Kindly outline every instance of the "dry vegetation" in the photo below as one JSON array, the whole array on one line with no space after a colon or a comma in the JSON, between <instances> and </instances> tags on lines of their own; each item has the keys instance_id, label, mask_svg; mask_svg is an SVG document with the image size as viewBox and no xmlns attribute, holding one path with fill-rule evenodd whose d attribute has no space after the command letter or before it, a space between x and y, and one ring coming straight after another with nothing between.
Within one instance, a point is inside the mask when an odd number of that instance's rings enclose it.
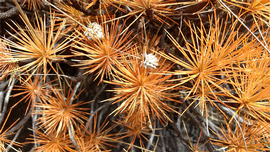
<instances>
[{"instance_id":1,"label":"dry vegetation","mask_svg":"<svg viewBox=\"0 0 270 152\"><path fill-rule=\"evenodd\" d=\"M270 21L270 0L264 0L17 0L2 0L0 10L0 142L0 151L80 152L109 151L115 152L126 151L184 152L221 151L235 152L270 151L270 57L269 53L270 37L269 33Z\"/></svg>"}]
</instances>

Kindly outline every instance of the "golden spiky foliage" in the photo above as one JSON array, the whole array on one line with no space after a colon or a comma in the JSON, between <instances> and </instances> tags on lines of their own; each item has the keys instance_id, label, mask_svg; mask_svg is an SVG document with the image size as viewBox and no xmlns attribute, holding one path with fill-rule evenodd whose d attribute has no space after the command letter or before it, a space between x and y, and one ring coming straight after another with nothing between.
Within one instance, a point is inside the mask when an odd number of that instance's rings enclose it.
<instances>
[{"instance_id":1,"label":"golden spiky foliage","mask_svg":"<svg viewBox=\"0 0 270 152\"><path fill-rule=\"evenodd\" d=\"M66 27L63 31L63 33L66 33L71 31L72 30L84 31L84 28L80 25L84 25L85 26L88 22L97 21L98 18L102 18L101 17L100 15L94 16L86 13L89 8L96 3L97 0L92 1L86 0L79 1L73 0L72 2L70 1L65 2L63 1L58 1L55 5L59 8L57 9L56 10L56 21L60 21L61 22L66 21ZM65 14L62 13L65 12ZM56 24L59 25L61 24Z\"/></svg>"},{"instance_id":2,"label":"golden spiky foliage","mask_svg":"<svg viewBox=\"0 0 270 152\"><path fill-rule=\"evenodd\" d=\"M270 43L269 24L270 0L76 0L20 0L20 6L18 0L6 0L1 2L0 13L0 123L0 151L7 151L11 148L15 150L21 145L16 142L25 143L21 151L54 151L58 152L71 151L91 152L110 151L160 151L177 152L186 149L193 152L204 151L214 152L223 149L229 151L270 151L270 124L270 52L268 48ZM30 132L22 130L30 126L34 129ZM16 7L11 7L13 2ZM5 119L7 114L12 114Z\"/></svg>"},{"instance_id":3,"label":"golden spiky foliage","mask_svg":"<svg viewBox=\"0 0 270 152\"><path fill-rule=\"evenodd\" d=\"M23 1L21 5L25 5L23 4L27 3L28 7L29 10L35 9L34 10L42 8L40 7L44 5L43 4L42 0L24 0ZM21 0L18 0L19 2L23 0Z\"/></svg>"},{"instance_id":4,"label":"golden spiky foliage","mask_svg":"<svg viewBox=\"0 0 270 152\"><path fill-rule=\"evenodd\" d=\"M6 39L2 40L10 47L14 49L11 50L12 57L19 63L19 72L23 73L28 70L32 74L37 73L38 69L42 69L44 75L47 74L48 68L47 69L48 63L54 72L58 74L56 70L52 64L52 62L55 62L63 60L68 57L70 57L73 55L60 55L69 45L70 39L68 38L63 41L59 42L58 43L58 39L61 35L61 31L64 25L64 21L61 25L61 28L58 29L56 33L54 33L55 24L54 15L51 16L50 21L50 26L48 29L45 23L46 22L45 18L44 21L36 14L36 26L33 26L26 15L19 9L21 13L21 18L25 25L27 29L23 29L18 23L13 22L16 27L18 31L10 25L9 25L16 33L16 35L9 32L11 36L17 40L15 41L10 41Z\"/></svg>"},{"instance_id":5,"label":"golden spiky foliage","mask_svg":"<svg viewBox=\"0 0 270 152\"><path fill-rule=\"evenodd\" d=\"M270 62L268 53L265 52L258 54L256 58L252 57L247 59L244 66L240 63L237 64L237 70L233 70L233 74L227 75L234 89L234 94L231 93L231 90L224 90L226 94L228 94L230 98L227 102L230 103L234 103L238 104L235 114L242 110L247 111L251 114L250 115L256 119L264 121L269 120L270 117L269 112L270 112L269 107L270 106L269 102L270 96L269 92L270 90L270 86L266 85L269 80L270 70L268 66Z\"/></svg>"},{"instance_id":6,"label":"golden spiky foliage","mask_svg":"<svg viewBox=\"0 0 270 152\"><path fill-rule=\"evenodd\" d=\"M257 15L257 17L259 17L267 19L269 21L270 10L267 8L270 6L270 2L267 0L248 0L247 3L248 3L247 5L249 6L247 10L248 11L249 11L253 14Z\"/></svg>"},{"instance_id":7,"label":"golden spiky foliage","mask_svg":"<svg viewBox=\"0 0 270 152\"><path fill-rule=\"evenodd\" d=\"M132 138L130 142L131 143L124 143L126 144L130 145L129 146L127 150L127 151L133 146L136 140L139 140L140 144L140 146L136 146L136 147L142 149L140 150L145 150L146 148L144 144L144 141L146 141L151 144L151 143L147 138L147 136L152 134L153 129L149 127L146 123L141 123L140 117L142 117L138 114L134 114L136 115L135 117L137 118L132 119L132 121L127 123L123 121L119 120L117 120L116 124L117 124L124 127L124 129L123 133L121 133L120 139L127 138L125 137L130 137Z\"/></svg>"},{"instance_id":8,"label":"golden spiky foliage","mask_svg":"<svg viewBox=\"0 0 270 152\"><path fill-rule=\"evenodd\" d=\"M180 58L172 54L159 53L164 57L169 60L182 67L181 68L169 73L180 76L181 77L172 81L181 81L174 86L186 85L186 84L190 83L192 87L191 86L189 90L185 99L189 98L191 96L196 99L200 98L201 107L208 108L205 106L206 99L210 101L209 94L212 98L217 99L216 93L215 89L223 90L222 86L227 80L219 78L226 73L230 73L231 63L238 59L242 59L252 52L244 52L238 48L241 44L244 37L249 37L246 35L239 36L234 23L232 26L227 25L227 19L223 21L220 21L219 17L215 15L215 11L213 16L209 17L210 27L208 31L201 20L199 25L194 25L190 22L186 23L189 28L191 35L191 39L187 40L183 34L183 38L185 43L183 47L168 32L169 38L172 42L177 48L180 54L181 58ZM215 104L213 101L211 104ZM214 23L215 27L212 26ZM226 72L223 70L226 69Z\"/></svg>"},{"instance_id":9,"label":"golden spiky foliage","mask_svg":"<svg viewBox=\"0 0 270 152\"><path fill-rule=\"evenodd\" d=\"M134 114L139 113L141 116L141 123L151 122L155 115L163 124L166 120L170 120L166 112L174 111L164 100L168 100L172 101L173 93L167 90L172 85L166 81L170 79L172 75L167 75L162 72L170 70L171 65L165 64L165 61L159 63L159 67L155 68L149 67L144 65L144 61L145 59L142 54L139 54L136 48L130 58L131 59L122 59L121 64L117 64L117 70L115 70L114 78L111 82L105 81L116 86L112 91L117 95L107 100L112 100L116 103L121 103L119 107L113 111L117 114L120 113L128 113L125 122L127 122ZM161 56L157 59L160 60Z\"/></svg>"},{"instance_id":10,"label":"golden spiky foliage","mask_svg":"<svg viewBox=\"0 0 270 152\"><path fill-rule=\"evenodd\" d=\"M223 96L227 96L226 94L220 91L218 91L218 89L215 85L211 84L210 86L204 85L206 86L199 86L194 94L195 95L191 95L186 99L191 99L189 100L193 101L186 109L186 110L196 102L198 102L199 103L195 106L199 105L199 106L201 113L202 117L205 113L206 119L208 116L208 112L209 112L207 108L209 105L213 106L219 110L223 115L225 115L220 108L215 104L218 102L222 104L224 103L217 97ZM188 92L193 88L186 88ZM220 83L217 83L218 85L222 83L222 81L218 82ZM213 90L215 90L214 94L213 95ZM185 111L182 113L183 114Z\"/></svg>"},{"instance_id":11,"label":"golden spiky foliage","mask_svg":"<svg viewBox=\"0 0 270 152\"><path fill-rule=\"evenodd\" d=\"M205 145L206 142L208 142L207 140L204 144L200 145L199 145L201 137L202 137L202 129L200 132L200 136L199 134L198 140L196 144L197 145L192 144L192 143L189 136L184 122L183 121L184 126L188 139L189 143L189 147L191 151L192 152L206 152L208 151L200 150L203 145Z\"/></svg>"},{"instance_id":12,"label":"golden spiky foliage","mask_svg":"<svg viewBox=\"0 0 270 152\"><path fill-rule=\"evenodd\" d=\"M39 146L34 148L36 152L67 152L65 151L73 152L77 152L74 150L74 146L73 146L71 141L69 138L68 134L64 133L66 132L60 132L58 135L55 130L49 133L44 133L44 131L35 130L36 134L35 141L33 142L41 145ZM34 139L30 139L28 140L32 140ZM31 141L30 143L32 143Z\"/></svg>"},{"instance_id":13,"label":"golden spiky foliage","mask_svg":"<svg viewBox=\"0 0 270 152\"><path fill-rule=\"evenodd\" d=\"M17 120L12 124L9 126L8 127L5 131L4 128L9 117L11 110L8 114L8 115L2 125L0 129L0 151L2 152L2 151L4 152L6 150L5 146L6 144L10 144L12 142L9 138L9 136L10 136L14 133L7 133L9 129L13 127L17 122L19 120ZM20 143L19 143L15 141L13 144L13 145L20 146L21 146Z\"/></svg>"},{"instance_id":14,"label":"golden spiky foliage","mask_svg":"<svg viewBox=\"0 0 270 152\"><path fill-rule=\"evenodd\" d=\"M245 116L243 121L240 125L240 122L235 122L234 124L230 124L226 122L226 127L222 127L221 131L220 129L221 134L215 134L217 135L219 139L211 139L211 142L216 145L223 147L227 149L226 151L229 152L246 152L244 151L253 152L264 151L268 151L270 150L269 146L270 144L269 139L265 138L265 137L270 134L264 126L270 124L266 124L262 125L261 122L252 120L248 117ZM235 121L240 121L236 119Z\"/></svg>"},{"instance_id":15,"label":"golden spiky foliage","mask_svg":"<svg viewBox=\"0 0 270 152\"><path fill-rule=\"evenodd\" d=\"M257 25L257 21L263 21L265 25L266 25L270 26L269 23L270 17L270 11L269 9L270 5L270 1L268 0L249 0L245 1L239 0L233 0L231 1L225 1L229 4L231 4L244 10L245 11L241 13L243 14L241 15L248 14L252 15L254 20L256 23Z\"/></svg>"},{"instance_id":16,"label":"golden spiky foliage","mask_svg":"<svg viewBox=\"0 0 270 152\"><path fill-rule=\"evenodd\" d=\"M100 152L111 151L109 150L108 150L107 146L114 147L113 142L117 142L117 139L114 138L114 134L110 134L110 131L115 128L115 125L108 127L108 123L107 118L106 118L98 129L97 125L98 126L97 114L95 114L94 117L94 119L92 123L88 122L90 127L89 127L86 131L84 126L82 126L76 130L76 134L75 138L78 144L79 148L81 152L87 152L91 151L96 152Z\"/></svg>"},{"instance_id":17,"label":"golden spiky foliage","mask_svg":"<svg viewBox=\"0 0 270 152\"><path fill-rule=\"evenodd\" d=\"M253 31L253 33L258 32L259 32L261 41L258 38L257 41L261 43L268 52L270 52L269 49L267 49L268 44L265 41L265 39L263 35L264 28L267 26L269 29L270 25L269 23L270 19L270 8L269 10L270 5L270 1L268 0L245 0L247 1L238 0L228 1L226 0L227 3L236 7L240 8L240 11L238 16L239 18L237 19L243 18L250 22L252 21L252 24L249 23L249 27L255 26L257 31ZM252 20L251 21L250 16L252 16ZM256 37L255 35L252 36ZM246 23L241 23L244 24Z\"/></svg>"},{"instance_id":18,"label":"golden spiky foliage","mask_svg":"<svg viewBox=\"0 0 270 152\"><path fill-rule=\"evenodd\" d=\"M13 95L13 97L24 95L13 107L20 103L22 101L28 102L28 105L26 111L27 112L29 107L33 108L33 103L36 102L41 102L46 100L50 95L51 90L50 85L50 83L54 81L52 81L45 83L44 82L45 77L35 76L33 79L29 78L31 76L25 76L25 79L21 78L20 77L21 83L20 85L14 85L14 88L11 90L15 90L20 91L20 92ZM29 81L26 81L27 80Z\"/></svg>"},{"instance_id":19,"label":"golden spiky foliage","mask_svg":"<svg viewBox=\"0 0 270 152\"><path fill-rule=\"evenodd\" d=\"M167 19L177 24L177 22L176 22L167 16L166 15L172 14L176 12L172 7L179 3L175 0L169 0L165 1L161 0L107 0L108 2L109 3L114 6L121 10L123 10L116 5L116 4L130 7L131 9L131 11L127 14L120 17L127 17L127 15L129 19L131 16L138 15L134 21L129 25L131 25L139 18L143 16L145 16L150 20L154 22L158 21L162 23L164 23L170 25L166 20Z\"/></svg>"},{"instance_id":20,"label":"golden spiky foliage","mask_svg":"<svg viewBox=\"0 0 270 152\"><path fill-rule=\"evenodd\" d=\"M137 36L136 39L137 37L137 42L136 44L138 48L139 53L144 54L146 53L147 54L156 52L161 51L159 47L158 46L158 45L160 41L161 36L158 36L158 31L154 34L156 35L150 35L150 31L147 31L143 28L142 27L141 36Z\"/></svg>"},{"instance_id":21,"label":"golden spiky foliage","mask_svg":"<svg viewBox=\"0 0 270 152\"><path fill-rule=\"evenodd\" d=\"M37 104L33 106L41 109L38 111L34 111L35 114L43 115L37 120L40 120L39 124L46 129L46 132L49 133L55 131L57 136L60 132L64 132L68 130L74 130L74 125L83 124L84 124L84 120L87 120L87 115L89 115L90 114L86 111L90 109L81 107L83 105L88 103L90 102L85 102L81 101L77 103L73 103L75 99L79 96L81 92L77 95L75 96L76 91L75 93L76 88L71 91L72 88L70 87L68 92L66 95L66 91L55 87L51 87L52 92L55 97L52 96L44 101Z\"/></svg>"},{"instance_id":22,"label":"golden spiky foliage","mask_svg":"<svg viewBox=\"0 0 270 152\"><path fill-rule=\"evenodd\" d=\"M100 76L100 82L105 78L110 77L113 71L113 67L117 63L123 58L128 57L130 51L128 50L131 44L131 40L130 37L132 32L126 32L122 35L120 35L121 31L122 31L124 26L120 26L118 21L112 21L110 25L105 23L101 25L102 33L96 33L94 30L92 34L86 30L86 34L90 35L90 39L86 36L79 32L79 34L84 38L80 40L82 41L77 41L77 45L73 47L80 50L80 52L74 50L73 52L75 56L82 56L88 58L85 60L83 60L79 63L74 66L84 66L80 69L89 69L83 74L87 74L91 73L96 72L95 81ZM89 30L93 29L94 28L90 28ZM106 17L103 18L106 20ZM99 34L104 34L102 35Z\"/></svg>"},{"instance_id":23,"label":"golden spiky foliage","mask_svg":"<svg viewBox=\"0 0 270 152\"><path fill-rule=\"evenodd\" d=\"M4 78L8 76L8 75L12 75L11 71L13 71L13 74L15 74L16 70L14 70L18 68L18 66L15 59L12 56L10 48L7 48L6 44L0 39L0 81Z\"/></svg>"}]
</instances>

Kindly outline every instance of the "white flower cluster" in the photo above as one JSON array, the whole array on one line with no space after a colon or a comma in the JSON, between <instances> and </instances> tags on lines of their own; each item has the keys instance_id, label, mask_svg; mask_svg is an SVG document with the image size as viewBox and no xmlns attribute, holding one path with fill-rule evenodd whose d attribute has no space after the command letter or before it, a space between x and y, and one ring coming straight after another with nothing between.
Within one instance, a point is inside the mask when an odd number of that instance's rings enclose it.
<instances>
[{"instance_id":1,"label":"white flower cluster","mask_svg":"<svg viewBox=\"0 0 270 152\"><path fill-rule=\"evenodd\" d=\"M141 56L144 56L144 63L143 61L141 62L141 66L144 65L144 68L150 67L151 68L155 68L155 70L158 65L158 60L156 56L152 54L153 53L147 54L146 52Z\"/></svg>"},{"instance_id":2,"label":"white flower cluster","mask_svg":"<svg viewBox=\"0 0 270 152\"><path fill-rule=\"evenodd\" d=\"M94 39L100 39L104 38L103 31L102 33L102 28L98 23L94 22L92 24L91 22L88 26L88 27L84 33L84 34L89 40Z\"/></svg>"}]
</instances>

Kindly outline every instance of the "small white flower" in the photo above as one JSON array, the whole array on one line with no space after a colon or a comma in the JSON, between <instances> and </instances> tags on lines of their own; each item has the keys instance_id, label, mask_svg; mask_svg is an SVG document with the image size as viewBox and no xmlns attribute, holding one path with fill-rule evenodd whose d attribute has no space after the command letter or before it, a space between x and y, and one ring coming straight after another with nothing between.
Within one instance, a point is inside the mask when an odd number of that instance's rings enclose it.
<instances>
[{"instance_id":1,"label":"small white flower","mask_svg":"<svg viewBox=\"0 0 270 152\"><path fill-rule=\"evenodd\" d=\"M144 56L144 63L142 60L141 67L143 63L144 67L145 68L150 67L151 68L155 68L155 70L158 65L158 60L156 56L152 54L153 53L147 54L146 52L141 56Z\"/></svg>"},{"instance_id":2,"label":"small white flower","mask_svg":"<svg viewBox=\"0 0 270 152\"><path fill-rule=\"evenodd\" d=\"M94 22L92 24L91 22L88 26L88 27L84 33L85 36L90 40L94 38L97 39L101 39L105 36L103 36L102 28L98 23Z\"/></svg>"}]
</instances>

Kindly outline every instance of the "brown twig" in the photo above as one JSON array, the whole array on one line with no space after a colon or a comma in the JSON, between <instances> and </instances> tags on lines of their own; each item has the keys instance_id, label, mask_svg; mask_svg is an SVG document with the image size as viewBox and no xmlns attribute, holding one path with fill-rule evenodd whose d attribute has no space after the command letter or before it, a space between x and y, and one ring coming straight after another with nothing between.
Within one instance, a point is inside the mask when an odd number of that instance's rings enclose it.
<instances>
[{"instance_id":1,"label":"brown twig","mask_svg":"<svg viewBox=\"0 0 270 152\"><path fill-rule=\"evenodd\" d=\"M11 92L13 87L15 83L15 79L13 79L10 85L7 90L7 93L6 93L4 101L0 101L0 102L4 102L3 107L3 109L0 109L0 124L4 121L5 113L6 113L9 101Z\"/></svg>"},{"instance_id":2,"label":"brown twig","mask_svg":"<svg viewBox=\"0 0 270 152\"><path fill-rule=\"evenodd\" d=\"M19 12L18 8L15 6L14 7L3 13L0 13L0 20L12 17L14 15L18 14Z\"/></svg>"},{"instance_id":3,"label":"brown twig","mask_svg":"<svg viewBox=\"0 0 270 152\"><path fill-rule=\"evenodd\" d=\"M200 129L202 129L202 136L205 141L207 141L211 138L207 135L207 131L206 129L208 128L203 127L201 123L199 122L197 118L195 118L195 116L188 110L190 109L186 110L185 114L186 114L188 118L190 118L193 123ZM212 144L209 142L208 142L205 144L207 148L209 151L210 152L214 152L214 148ZM185 104L182 105L186 106Z\"/></svg>"},{"instance_id":4,"label":"brown twig","mask_svg":"<svg viewBox=\"0 0 270 152\"><path fill-rule=\"evenodd\" d=\"M13 139L6 149L5 151L8 152L12 147L12 146L16 141L16 140L18 137L20 133L23 128L22 126L17 132Z\"/></svg>"},{"instance_id":5,"label":"brown twig","mask_svg":"<svg viewBox=\"0 0 270 152\"><path fill-rule=\"evenodd\" d=\"M24 118L22 119L17 123L16 124L16 125L12 127L12 128L7 131L7 134L12 133L16 131L21 128L22 128L22 126L26 124L30 118L31 116L32 111L30 108L26 116L22 117Z\"/></svg>"},{"instance_id":6,"label":"brown twig","mask_svg":"<svg viewBox=\"0 0 270 152\"><path fill-rule=\"evenodd\" d=\"M185 139L183 137L181 133L178 129L176 125L173 123L169 123L169 124L172 128L177 134L179 138L185 145L189 147L189 142Z\"/></svg>"}]
</instances>

